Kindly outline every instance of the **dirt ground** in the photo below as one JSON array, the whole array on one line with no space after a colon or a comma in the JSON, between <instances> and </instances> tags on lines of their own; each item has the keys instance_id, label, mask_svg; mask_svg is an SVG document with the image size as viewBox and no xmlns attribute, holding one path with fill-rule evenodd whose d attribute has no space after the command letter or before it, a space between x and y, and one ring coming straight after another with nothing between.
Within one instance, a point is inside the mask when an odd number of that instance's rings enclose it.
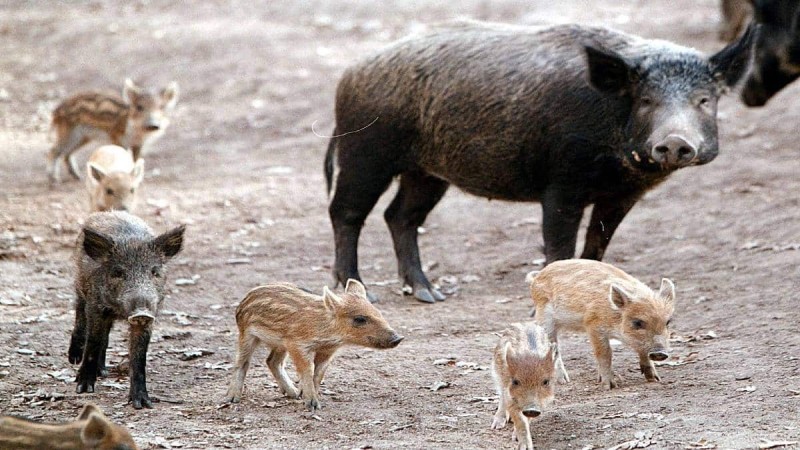
<instances>
[{"instance_id":1,"label":"dirt ground","mask_svg":"<svg viewBox=\"0 0 800 450\"><path fill-rule=\"evenodd\" d=\"M298 402L281 398L260 357L247 379L242 404L221 406L235 352L234 306L250 288L269 281L290 281L319 291L330 279L333 245L321 164L327 140L312 133L329 134L333 121L333 94L339 74L354 60L430 23L460 17L528 24L576 21L605 24L646 36L665 38L706 51L716 50L717 0L558 2L500 0L363 2L355 0L273 2L261 0L35 2L10 0L0 11L0 325L0 411L46 421L70 420L85 401L96 402L112 419L129 427L142 448L511 448L510 429L494 431L489 428L497 400L488 369L498 330L527 318L530 303L523 277L543 257L539 205L487 202L452 189L429 217L419 243L430 278L457 292L442 303L427 306L401 295L390 238L380 214L392 196L388 192L366 223L360 246L362 276L381 301L376 305L407 340L393 351L344 350L332 366L324 386L323 409L312 416ZM614 358L622 388L604 392L595 382L595 363L584 335L564 338L565 361L573 383L557 387L556 402L532 427L537 449L606 448L630 441L624 448L756 448L767 441L800 441L800 294L800 166L798 82L761 110L747 110L731 95L720 106L721 155L710 165L682 170L642 199L622 224L605 258L654 287L664 275L676 281L678 296L671 359L660 368L662 383L645 383L632 350L617 346ZM74 314L70 254L88 205L83 183L71 181L49 190L45 169L50 111L68 94L87 89L120 90L125 76L156 87L177 79L182 90L171 128L146 156L148 168L140 214L160 232L178 223L188 224L186 248L170 268L169 295L156 327L148 361L149 391L164 400L153 409L138 411L126 404L128 378L113 371L94 394L74 394L75 368L65 358ZM127 350L124 326L117 324L108 353L112 365L124 361ZM213 354L183 361L184 352L203 349ZM194 279L195 284L177 286L175 279ZM435 391L428 387L440 382L450 385Z\"/></svg>"}]
</instances>

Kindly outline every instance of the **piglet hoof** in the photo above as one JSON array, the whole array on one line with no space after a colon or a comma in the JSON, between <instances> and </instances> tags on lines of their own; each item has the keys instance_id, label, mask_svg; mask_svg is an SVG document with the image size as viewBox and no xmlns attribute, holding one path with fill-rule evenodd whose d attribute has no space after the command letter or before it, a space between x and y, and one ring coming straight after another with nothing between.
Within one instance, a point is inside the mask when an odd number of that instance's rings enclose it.
<instances>
[{"instance_id":1,"label":"piglet hoof","mask_svg":"<svg viewBox=\"0 0 800 450\"><path fill-rule=\"evenodd\" d=\"M570 383L570 379L566 371L562 371L558 376L558 382L561 384L566 384Z\"/></svg>"},{"instance_id":2,"label":"piglet hoof","mask_svg":"<svg viewBox=\"0 0 800 450\"><path fill-rule=\"evenodd\" d=\"M608 390L614 389L619 387L613 375L610 377L606 377L601 375L598 380L603 387Z\"/></svg>"},{"instance_id":3,"label":"piglet hoof","mask_svg":"<svg viewBox=\"0 0 800 450\"><path fill-rule=\"evenodd\" d=\"M289 390L286 390L281 387L280 386L279 391L283 396L284 394L287 398L294 399L299 399L303 393L292 386L289 386Z\"/></svg>"},{"instance_id":4,"label":"piglet hoof","mask_svg":"<svg viewBox=\"0 0 800 450\"><path fill-rule=\"evenodd\" d=\"M642 367L641 370L645 377L648 382L656 382L661 381L661 379L657 372L653 368L649 367Z\"/></svg>"},{"instance_id":5,"label":"piglet hoof","mask_svg":"<svg viewBox=\"0 0 800 450\"><path fill-rule=\"evenodd\" d=\"M311 412L313 412L321 409L321 405L319 399L315 397L311 397L311 398L305 400L304 404L307 410Z\"/></svg>"},{"instance_id":6,"label":"piglet hoof","mask_svg":"<svg viewBox=\"0 0 800 450\"><path fill-rule=\"evenodd\" d=\"M507 422L507 417L504 416L506 415L495 415L492 422L491 429L497 430L502 429L506 426Z\"/></svg>"}]
</instances>

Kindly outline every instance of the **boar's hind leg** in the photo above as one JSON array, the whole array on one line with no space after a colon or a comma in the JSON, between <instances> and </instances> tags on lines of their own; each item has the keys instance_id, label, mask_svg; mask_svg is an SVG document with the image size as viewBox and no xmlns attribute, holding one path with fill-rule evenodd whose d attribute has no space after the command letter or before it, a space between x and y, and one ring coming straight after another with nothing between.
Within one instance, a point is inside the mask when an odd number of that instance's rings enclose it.
<instances>
[{"instance_id":1,"label":"boar's hind leg","mask_svg":"<svg viewBox=\"0 0 800 450\"><path fill-rule=\"evenodd\" d=\"M270 352L266 361L267 365L277 382L278 383L280 392L290 398L299 398L300 393L286 371L285 367L286 349L281 347L275 347Z\"/></svg>"},{"instance_id":2,"label":"boar's hind leg","mask_svg":"<svg viewBox=\"0 0 800 450\"><path fill-rule=\"evenodd\" d=\"M98 374L100 359L104 346L107 346L108 338L114 319L106 314L94 311L87 311L87 335L81 365L76 378L77 386L76 393L93 392Z\"/></svg>"},{"instance_id":3,"label":"boar's hind leg","mask_svg":"<svg viewBox=\"0 0 800 450\"><path fill-rule=\"evenodd\" d=\"M146 356L151 336L151 330L152 322L146 325L131 325L129 339L130 377L130 384L129 399L132 403L135 409L149 408L153 407L152 402L148 394L146 386L146 375L145 371L146 361Z\"/></svg>"},{"instance_id":4,"label":"boar's hind leg","mask_svg":"<svg viewBox=\"0 0 800 450\"><path fill-rule=\"evenodd\" d=\"M445 299L444 295L434 289L422 270L417 239L418 235L418 227L423 224L428 214L439 201L449 187L448 183L440 179L418 172L408 172L401 176L399 189L394 199L385 212L384 216L392 235L397 259L400 279L406 284L412 287L415 297L422 302L431 303Z\"/></svg>"},{"instance_id":5,"label":"boar's hind leg","mask_svg":"<svg viewBox=\"0 0 800 450\"><path fill-rule=\"evenodd\" d=\"M568 193L570 189L561 187L549 187L545 192L542 198L543 220L543 234L545 246L546 263L549 264L555 261L573 258L575 253L576 242L579 225L582 218L584 205L582 199L576 198Z\"/></svg>"},{"instance_id":6,"label":"boar's hind leg","mask_svg":"<svg viewBox=\"0 0 800 450\"><path fill-rule=\"evenodd\" d=\"M381 167L373 167L360 161L348 161L340 163L341 168L335 183L335 192L329 207L329 213L334 231L335 247L335 262L333 270L334 286L340 284L345 285L349 278L361 281L358 268L357 246L363 223L379 198L387 188L391 181L394 174ZM374 302L375 298L368 293L369 300Z\"/></svg>"},{"instance_id":7,"label":"boar's hind leg","mask_svg":"<svg viewBox=\"0 0 800 450\"><path fill-rule=\"evenodd\" d=\"M616 229L626 215L640 197L639 193L621 198L602 199L596 202L593 208L590 223L587 230L584 248L581 258L585 259L602 260L606 249Z\"/></svg>"}]
</instances>

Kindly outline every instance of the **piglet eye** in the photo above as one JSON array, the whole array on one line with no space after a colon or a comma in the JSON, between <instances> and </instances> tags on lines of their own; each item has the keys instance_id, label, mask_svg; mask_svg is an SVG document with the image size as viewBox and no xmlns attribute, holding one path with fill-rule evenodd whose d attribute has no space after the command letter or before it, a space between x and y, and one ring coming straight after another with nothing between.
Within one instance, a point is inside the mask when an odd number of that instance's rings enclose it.
<instances>
[{"instance_id":1,"label":"piglet eye","mask_svg":"<svg viewBox=\"0 0 800 450\"><path fill-rule=\"evenodd\" d=\"M544 379L546 380L543 380L542 384L543 386L547 386L549 385L549 381L551 380L548 379Z\"/></svg>"},{"instance_id":2,"label":"piglet eye","mask_svg":"<svg viewBox=\"0 0 800 450\"><path fill-rule=\"evenodd\" d=\"M355 316L353 319L353 325L356 326L363 326L367 324L368 320L368 318L364 316Z\"/></svg>"},{"instance_id":3,"label":"piglet eye","mask_svg":"<svg viewBox=\"0 0 800 450\"><path fill-rule=\"evenodd\" d=\"M135 188L131 188L130 191L131 195L132 194L135 192Z\"/></svg>"},{"instance_id":4,"label":"piglet eye","mask_svg":"<svg viewBox=\"0 0 800 450\"><path fill-rule=\"evenodd\" d=\"M114 190L110 188L107 188L106 191L105 191L107 195L114 195Z\"/></svg>"},{"instance_id":5,"label":"piglet eye","mask_svg":"<svg viewBox=\"0 0 800 450\"><path fill-rule=\"evenodd\" d=\"M698 104L701 106L707 106L710 102L710 98L704 96L699 99Z\"/></svg>"},{"instance_id":6,"label":"piglet eye","mask_svg":"<svg viewBox=\"0 0 800 450\"><path fill-rule=\"evenodd\" d=\"M519 386L520 384L519 380L517 379L512 379L512 385L515 386Z\"/></svg>"},{"instance_id":7,"label":"piglet eye","mask_svg":"<svg viewBox=\"0 0 800 450\"><path fill-rule=\"evenodd\" d=\"M144 111L144 107L141 105L137 104L136 106L136 110L139 112L140 112Z\"/></svg>"},{"instance_id":8,"label":"piglet eye","mask_svg":"<svg viewBox=\"0 0 800 450\"><path fill-rule=\"evenodd\" d=\"M640 98L640 102L642 106L649 106L653 104L653 102L652 98L644 96Z\"/></svg>"},{"instance_id":9,"label":"piglet eye","mask_svg":"<svg viewBox=\"0 0 800 450\"><path fill-rule=\"evenodd\" d=\"M669 327L672 321L670 318L666 323L666 326Z\"/></svg>"},{"instance_id":10,"label":"piglet eye","mask_svg":"<svg viewBox=\"0 0 800 450\"><path fill-rule=\"evenodd\" d=\"M643 321L638 319L634 319L632 322L632 327L635 329L643 329L645 325Z\"/></svg>"}]
</instances>

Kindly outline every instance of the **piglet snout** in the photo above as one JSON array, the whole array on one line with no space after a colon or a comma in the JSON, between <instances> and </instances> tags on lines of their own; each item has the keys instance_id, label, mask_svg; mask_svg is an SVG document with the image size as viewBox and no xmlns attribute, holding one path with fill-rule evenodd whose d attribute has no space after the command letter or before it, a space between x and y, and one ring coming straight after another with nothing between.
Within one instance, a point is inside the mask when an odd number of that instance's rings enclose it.
<instances>
[{"instance_id":1,"label":"piglet snout","mask_svg":"<svg viewBox=\"0 0 800 450\"><path fill-rule=\"evenodd\" d=\"M404 339L404 336L399 335L395 334L389 342L388 344L389 348L393 348L398 346L397 345Z\"/></svg>"},{"instance_id":2,"label":"piglet snout","mask_svg":"<svg viewBox=\"0 0 800 450\"><path fill-rule=\"evenodd\" d=\"M537 417L541 414L541 410L537 407L529 407L522 410L522 414L527 417L529 418L533 418Z\"/></svg>"},{"instance_id":3,"label":"piglet snout","mask_svg":"<svg viewBox=\"0 0 800 450\"><path fill-rule=\"evenodd\" d=\"M655 350L657 351L653 351L648 354L649 359L653 361L663 361L669 358L669 354L666 351L662 350Z\"/></svg>"}]
</instances>

